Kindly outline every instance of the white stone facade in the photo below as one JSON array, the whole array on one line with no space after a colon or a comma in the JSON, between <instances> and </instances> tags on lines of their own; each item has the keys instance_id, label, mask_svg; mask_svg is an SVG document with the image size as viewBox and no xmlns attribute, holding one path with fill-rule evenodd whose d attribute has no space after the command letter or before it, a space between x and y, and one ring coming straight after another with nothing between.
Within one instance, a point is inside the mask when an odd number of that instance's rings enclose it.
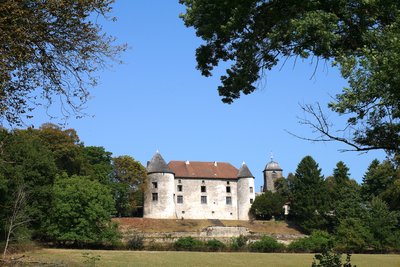
<instances>
[{"instance_id":1,"label":"white stone facade","mask_svg":"<svg viewBox=\"0 0 400 267\"><path fill-rule=\"evenodd\" d=\"M144 218L181 219L209 219L232 220L249 220L249 212L251 205L255 198L254 178L244 163L239 170L228 163L224 163L198 162L194 163L186 162L171 162L167 165L160 154L156 154L150 162L148 166L148 178L146 186L144 202ZM192 177L182 177L183 174ZM204 167L210 169L200 169Z\"/></svg>"}]
</instances>

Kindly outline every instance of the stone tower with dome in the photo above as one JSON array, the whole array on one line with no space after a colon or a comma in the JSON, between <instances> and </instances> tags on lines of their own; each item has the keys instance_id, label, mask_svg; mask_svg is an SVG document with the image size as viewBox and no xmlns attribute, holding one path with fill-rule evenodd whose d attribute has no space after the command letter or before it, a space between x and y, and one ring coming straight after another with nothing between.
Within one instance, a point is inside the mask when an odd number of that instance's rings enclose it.
<instances>
[{"instance_id":1,"label":"stone tower with dome","mask_svg":"<svg viewBox=\"0 0 400 267\"><path fill-rule=\"evenodd\" d=\"M264 177L264 185L263 190L264 192L269 191L276 192L275 185L274 185L276 180L282 177L282 169L278 163L274 161L272 155L271 157L271 161L268 163L263 171Z\"/></svg>"}]
</instances>

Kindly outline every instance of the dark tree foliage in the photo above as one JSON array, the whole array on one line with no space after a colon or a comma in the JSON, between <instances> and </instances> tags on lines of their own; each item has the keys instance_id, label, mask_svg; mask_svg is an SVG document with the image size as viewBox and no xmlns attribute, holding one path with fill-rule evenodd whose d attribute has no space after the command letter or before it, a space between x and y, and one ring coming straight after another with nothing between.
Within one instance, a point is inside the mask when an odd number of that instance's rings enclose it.
<instances>
[{"instance_id":1,"label":"dark tree foliage","mask_svg":"<svg viewBox=\"0 0 400 267\"><path fill-rule=\"evenodd\" d=\"M52 204L52 197L51 188L57 171L53 156L50 150L44 145L43 141L30 130L17 130L12 133L6 133L0 141L2 145L0 165L0 177L4 177L5 192L4 201L4 205L8 207L14 193L19 185L24 185L25 191L29 196L29 204L26 211L31 219L30 223L35 235L41 235L44 220L48 215L49 210ZM7 216L5 213L12 211L8 208L0 209L0 216Z\"/></svg>"},{"instance_id":2,"label":"dark tree foliage","mask_svg":"<svg viewBox=\"0 0 400 267\"><path fill-rule=\"evenodd\" d=\"M22 124L24 119L32 117L31 112L37 105L49 106L54 102L59 103L60 113L64 116L74 115L81 116L81 110L89 95L88 87L96 85L98 79L94 75L97 70L103 68L109 60L114 60L126 46L113 46L114 38L103 33L101 27L97 22L98 17L106 17L111 10L112 0L82 0L66 1L50 0L46 1L34 0L18 1L6 0L0 2L0 119L11 124Z\"/></svg>"},{"instance_id":3,"label":"dark tree foliage","mask_svg":"<svg viewBox=\"0 0 400 267\"><path fill-rule=\"evenodd\" d=\"M270 191L268 191L256 197L250 209L250 214L257 219L267 220L272 218L272 216L277 218L282 217L283 213L283 206L287 200L283 196L278 193L274 193Z\"/></svg>"},{"instance_id":4,"label":"dark tree foliage","mask_svg":"<svg viewBox=\"0 0 400 267\"><path fill-rule=\"evenodd\" d=\"M377 160L375 160L369 165L368 169L363 178L362 188L362 195L365 200L372 200L372 198L378 196L382 197L385 191L389 189L389 188L393 183L395 179L396 172L395 168L391 162L385 161L381 163Z\"/></svg>"},{"instance_id":5,"label":"dark tree foliage","mask_svg":"<svg viewBox=\"0 0 400 267\"><path fill-rule=\"evenodd\" d=\"M314 140L342 141L356 150L384 149L388 153L400 153L400 77L398 72L400 59L400 2L396 0L384 0L372 1L350 0L317 1L271 0L267 1L255 0L214 1L208 0L179 0L186 8L186 12L182 17L187 27L193 27L204 42L196 51L197 67L204 76L210 76L214 68L224 61L232 64L221 78L221 85L217 88L224 103L231 103L243 94L249 94L256 90L254 83L281 61L293 57L307 58L311 57L331 62L335 66L339 66L342 76L350 82L329 106L337 114L350 114L343 136L338 136L319 109L315 110L309 105L304 109L316 118L316 122L304 121L322 135Z\"/></svg>"},{"instance_id":6,"label":"dark tree foliage","mask_svg":"<svg viewBox=\"0 0 400 267\"><path fill-rule=\"evenodd\" d=\"M325 181L329 200L328 203L328 210L329 208L327 219L329 223L329 228L327 229L331 232L335 231L339 224L340 220L350 217L350 218L354 218L359 217L362 211L362 201L360 191L360 187L356 181L350 179L349 168L341 161L337 163L336 167L333 171L333 176L329 177Z\"/></svg>"},{"instance_id":7,"label":"dark tree foliage","mask_svg":"<svg viewBox=\"0 0 400 267\"><path fill-rule=\"evenodd\" d=\"M327 198L327 192L323 177L321 174L321 170L315 161L311 156L307 156L302 159L297 168L296 171L292 186L292 191L291 214L298 225L308 232L310 232L315 229L322 229L326 228L327 221L326 220L326 214L328 213Z\"/></svg>"}]
</instances>

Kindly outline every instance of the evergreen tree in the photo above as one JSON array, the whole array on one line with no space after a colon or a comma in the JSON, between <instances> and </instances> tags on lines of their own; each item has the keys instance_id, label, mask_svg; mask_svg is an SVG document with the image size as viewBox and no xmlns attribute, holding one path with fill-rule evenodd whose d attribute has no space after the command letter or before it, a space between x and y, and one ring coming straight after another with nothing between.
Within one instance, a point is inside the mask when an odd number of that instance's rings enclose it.
<instances>
[{"instance_id":1,"label":"evergreen tree","mask_svg":"<svg viewBox=\"0 0 400 267\"><path fill-rule=\"evenodd\" d=\"M373 197L379 196L381 197L384 192L393 184L396 171L392 163L386 160L381 163L380 164L378 160L374 160L370 165L366 173L363 178L362 189L362 195L365 200L372 200Z\"/></svg>"},{"instance_id":2,"label":"evergreen tree","mask_svg":"<svg viewBox=\"0 0 400 267\"><path fill-rule=\"evenodd\" d=\"M362 211L362 203L360 192L360 187L356 181L350 179L349 168L340 160L333 171L333 176L327 178L325 182L327 186L329 201L328 200L329 212L329 216L327 218L329 222L329 231L334 232L338 226L340 220L347 218L359 218Z\"/></svg>"},{"instance_id":3,"label":"evergreen tree","mask_svg":"<svg viewBox=\"0 0 400 267\"><path fill-rule=\"evenodd\" d=\"M295 221L304 229L309 232L315 229L325 229L327 222L325 218L327 211L327 192L323 177L317 163L315 161L311 156L306 156L301 161L296 169L295 178L293 179L292 190L293 201L291 207L291 213L294 217Z\"/></svg>"}]
</instances>

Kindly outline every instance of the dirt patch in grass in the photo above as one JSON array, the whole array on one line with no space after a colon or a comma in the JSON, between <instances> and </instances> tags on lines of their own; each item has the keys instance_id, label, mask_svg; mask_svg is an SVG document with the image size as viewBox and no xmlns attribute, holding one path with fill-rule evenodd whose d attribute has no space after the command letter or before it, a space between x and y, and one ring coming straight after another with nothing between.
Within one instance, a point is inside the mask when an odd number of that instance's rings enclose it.
<instances>
[{"instance_id":1,"label":"dirt patch in grass","mask_svg":"<svg viewBox=\"0 0 400 267\"><path fill-rule=\"evenodd\" d=\"M123 232L132 231L136 231L148 233L165 232L192 232L201 231L209 226L216 226L209 220L192 220L184 219L186 220L162 219L136 218L115 218L114 221L118 223L121 231ZM283 234L302 234L294 225L284 221L245 221L225 220L221 221L225 226L232 227L236 227L236 226L248 228L251 232L256 233Z\"/></svg>"}]
</instances>

